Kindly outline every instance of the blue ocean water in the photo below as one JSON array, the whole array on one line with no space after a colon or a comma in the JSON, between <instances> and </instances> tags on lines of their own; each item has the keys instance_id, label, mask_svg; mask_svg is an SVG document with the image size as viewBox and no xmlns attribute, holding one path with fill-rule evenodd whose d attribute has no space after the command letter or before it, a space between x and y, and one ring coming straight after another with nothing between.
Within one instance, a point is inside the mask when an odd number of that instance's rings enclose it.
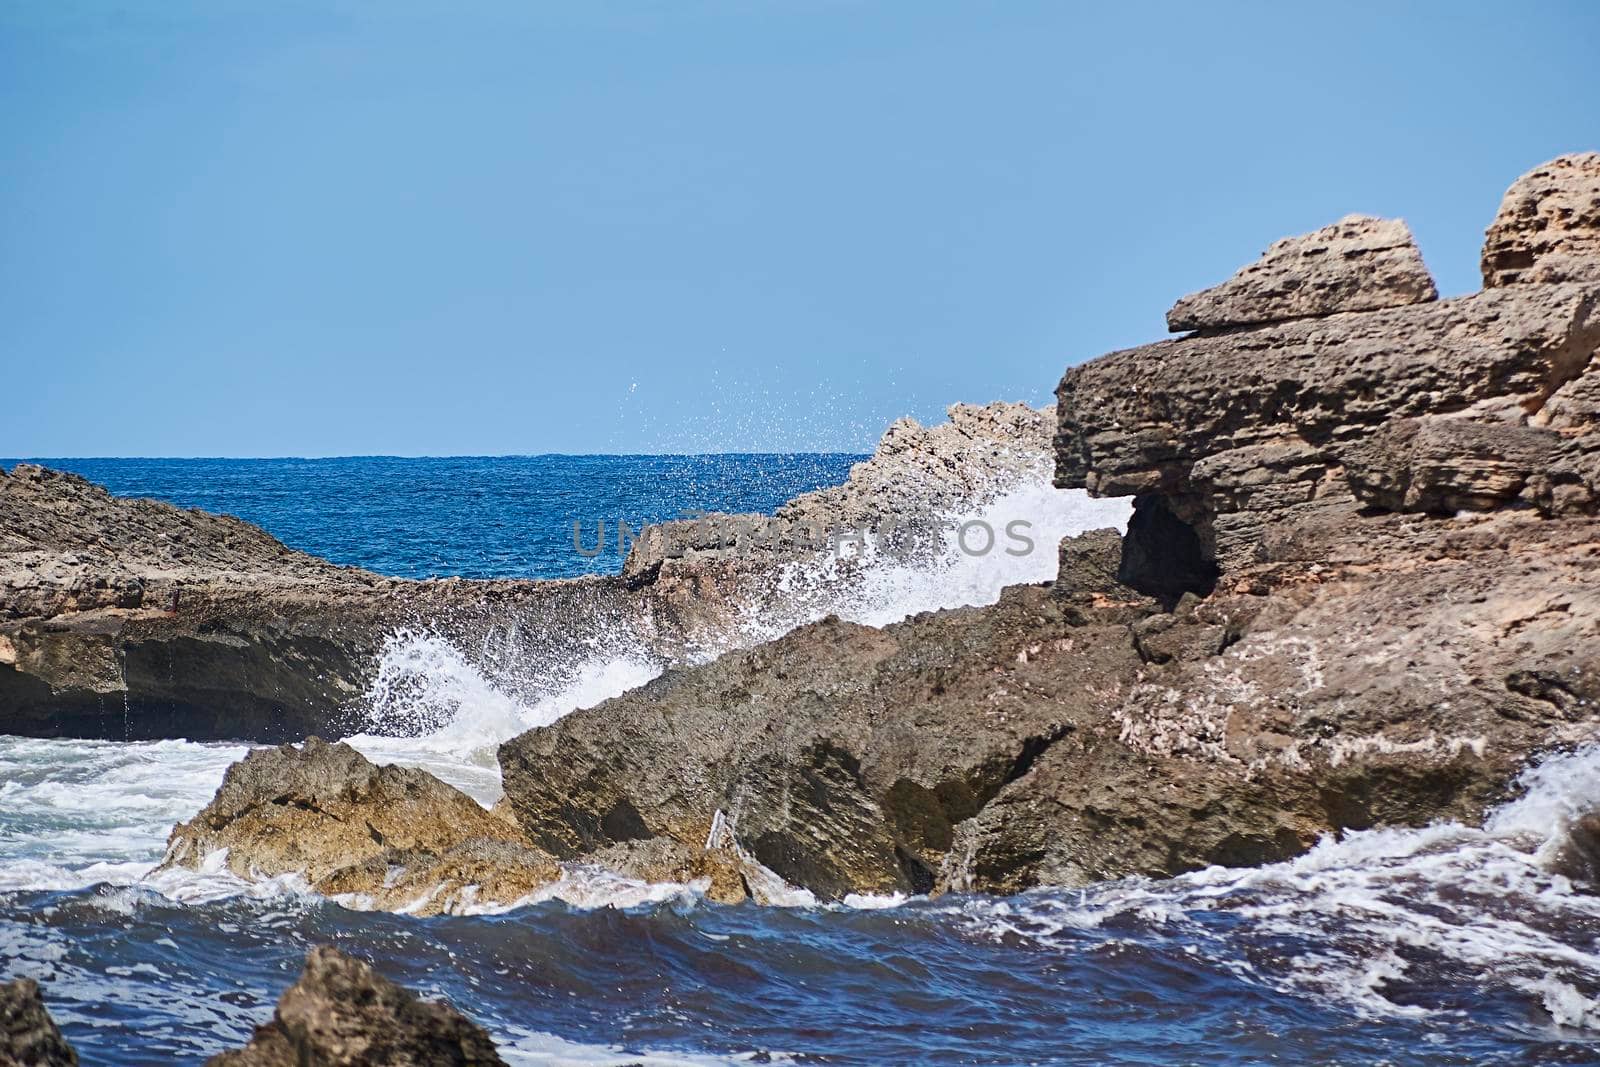
<instances>
[{"instance_id":1,"label":"blue ocean water","mask_svg":"<svg viewBox=\"0 0 1600 1067\"><path fill-rule=\"evenodd\" d=\"M1545 873L1537 855L1574 800L1600 794L1600 751L1555 760L1483 830L1455 826L1349 835L1293 862L1250 871L1210 870L1167 881L1130 880L1002 898L958 894L932 900L854 900L850 906L720 906L680 889L533 903L507 913L427 918L357 911L280 886L243 890L202 874L179 879L151 873L168 829L203 806L243 747L213 744L0 738L0 977L33 976L86 1064L190 1064L249 1039L314 944L333 943L426 994L446 996L492 1032L514 1064L771 1064L1600 1064L1600 901ZM115 490L242 515L297 547L396 575L555 576L619 566L617 557L587 560L570 550L571 518L666 518L681 509L766 510L799 491L841 480L855 456L437 459L59 461ZM477 677L457 693L465 716L475 700L514 704ZM420 670L454 670L449 659L419 658Z\"/></svg>"},{"instance_id":2,"label":"blue ocean water","mask_svg":"<svg viewBox=\"0 0 1600 1067\"><path fill-rule=\"evenodd\" d=\"M94 458L29 460L82 475L119 495L148 497L234 515L264 527L292 548L396 577L557 578L621 570L617 527L672 519L687 511L768 512L800 493L843 482L851 465L865 457L846 454L727 454L723 455L465 457L424 458L356 457L317 459L182 459ZM579 542L590 556L574 550L573 523L581 523Z\"/></svg>"}]
</instances>

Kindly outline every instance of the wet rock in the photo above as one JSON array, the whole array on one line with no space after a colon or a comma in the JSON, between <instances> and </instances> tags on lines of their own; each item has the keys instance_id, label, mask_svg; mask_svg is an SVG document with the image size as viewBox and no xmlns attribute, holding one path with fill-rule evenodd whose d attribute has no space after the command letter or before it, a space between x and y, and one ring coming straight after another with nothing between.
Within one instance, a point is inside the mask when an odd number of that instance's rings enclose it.
<instances>
[{"instance_id":1,"label":"wet rock","mask_svg":"<svg viewBox=\"0 0 1600 1067\"><path fill-rule=\"evenodd\" d=\"M751 872L749 862L728 849L714 848L694 848L670 839L658 837L622 842L604 847L583 857L583 861L628 878L655 884L673 883L686 884L705 882L707 898L717 903L736 904L753 897L747 877Z\"/></svg>"},{"instance_id":2,"label":"wet rock","mask_svg":"<svg viewBox=\"0 0 1600 1067\"><path fill-rule=\"evenodd\" d=\"M226 867L248 880L298 874L319 893L358 895L372 906L432 913L466 903L511 903L560 875L554 860L531 847L514 826L484 809L469 797L421 770L374 765L350 746L311 738L301 745L256 750L229 768L213 801L190 821L174 828L164 865L199 868L211 854L226 848Z\"/></svg>"},{"instance_id":3,"label":"wet rock","mask_svg":"<svg viewBox=\"0 0 1600 1067\"><path fill-rule=\"evenodd\" d=\"M878 630L829 619L747 652L732 653L704 666L670 672L644 687L515 738L499 750L506 791L520 825L536 844L563 858L619 843L664 838L697 850L721 819L737 849L784 879L822 896L927 891L952 841L954 829L1130 680L1140 664L1124 623L1076 626L1082 616L1045 588L1017 587L992 608L939 612Z\"/></svg>"},{"instance_id":4,"label":"wet rock","mask_svg":"<svg viewBox=\"0 0 1600 1067\"><path fill-rule=\"evenodd\" d=\"M1564 839L1550 862L1550 869L1588 888L1600 887L1600 813L1590 812L1575 818L1566 828Z\"/></svg>"},{"instance_id":5,"label":"wet rock","mask_svg":"<svg viewBox=\"0 0 1600 1067\"><path fill-rule=\"evenodd\" d=\"M39 986L31 979L22 978L0 984L0 1067L76 1067L79 1061L75 1051L64 1038L44 1005Z\"/></svg>"},{"instance_id":6,"label":"wet rock","mask_svg":"<svg viewBox=\"0 0 1600 1067\"><path fill-rule=\"evenodd\" d=\"M1415 304L1437 299L1437 291L1407 226L1402 220L1350 215L1323 229L1274 242L1258 261L1243 268L1225 283L1180 299L1167 314L1168 329L1174 332L1258 324Z\"/></svg>"},{"instance_id":7,"label":"wet rock","mask_svg":"<svg viewBox=\"0 0 1600 1067\"><path fill-rule=\"evenodd\" d=\"M1482 255L1482 271L1485 288L1522 284L1600 281L1600 152L1563 155L1523 175L1510 186L1487 233Z\"/></svg>"},{"instance_id":8,"label":"wet rock","mask_svg":"<svg viewBox=\"0 0 1600 1067\"><path fill-rule=\"evenodd\" d=\"M426 1002L375 972L370 965L325 946L310 951L301 978L283 993L271 1022L258 1027L246 1048L220 1054L207 1061L210 1067L487 1067L505 1065L488 1034L447 1002Z\"/></svg>"}]
</instances>

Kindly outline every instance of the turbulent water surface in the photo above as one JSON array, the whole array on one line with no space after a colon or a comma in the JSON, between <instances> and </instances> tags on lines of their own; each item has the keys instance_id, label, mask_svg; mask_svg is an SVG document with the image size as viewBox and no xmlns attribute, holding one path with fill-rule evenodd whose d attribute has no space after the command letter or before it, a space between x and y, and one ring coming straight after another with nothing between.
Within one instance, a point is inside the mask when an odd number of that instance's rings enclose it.
<instances>
[{"instance_id":1,"label":"turbulent water surface","mask_svg":"<svg viewBox=\"0 0 1600 1067\"><path fill-rule=\"evenodd\" d=\"M307 895L291 880L249 885L220 870L153 874L169 827L202 807L244 745L49 741L0 737L0 976L32 975L87 1064L187 1063L246 1040L316 942L334 942L416 989L448 996L492 1031L512 1061L531 1064L878 1063L1600 1063L1600 902L1547 873L1543 863L1566 820L1600 794L1600 752L1580 749L1529 771L1522 794L1485 825L1351 834L1293 862L1245 872L1214 869L1163 882L1133 880L1011 898L861 899L823 908L795 893L793 907L716 906L686 888L574 875L510 911L425 919L359 911ZM395 512L391 494L441 461L345 460L341 502L326 508L327 482L286 477L262 492L259 465L131 464L120 479L104 466L84 471L121 489L244 514L295 544L393 573L570 573L520 541L528 527L570 527L573 485L539 485L526 460L449 461L472 469L455 487L477 495L468 509L445 481L430 484L439 523L420 499ZM353 742L374 757L424 765L488 803L499 790L492 752L497 741L645 681L655 669L622 635L579 635L582 652L553 689L525 690L483 666L483 661L423 630L395 634L368 697L371 726ZM796 602L795 619L827 611L875 624L940 605L989 602L1005 584L1049 578L1056 561L1048 549L1030 556L974 558L958 553L919 568L885 562L840 594ZM632 487L640 517L671 515L681 507L770 508L794 492L843 477L847 457L718 457L696 500L654 460L589 460L585 475ZM1122 522L1124 505L1053 491L1039 474L983 506L997 517L1029 517L1046 546L1063 533ZM748 642L795 620L751 619ZM501 484L494 466L521 467ZM361 502L388 517L367 522Z\"/></svg>"}]
</instances>

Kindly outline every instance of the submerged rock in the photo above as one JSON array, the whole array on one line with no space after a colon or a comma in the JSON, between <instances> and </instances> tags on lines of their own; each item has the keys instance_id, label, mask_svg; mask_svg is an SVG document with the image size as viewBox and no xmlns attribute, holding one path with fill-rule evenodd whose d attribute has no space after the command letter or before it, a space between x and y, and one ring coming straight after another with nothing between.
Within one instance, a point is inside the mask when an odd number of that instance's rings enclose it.
<instances>
[{"instance_id":1,"label":"submerged rock","mask_svg":"<svg viewBox=\"0 0 1600 1067\"><path fill-rule=\"evenodd\" d=\"M210 1058L207 1067L501 1067L505 1064L486 1032L445 1001L428 1002L376 973L371 966L324 945L309 952L301 978L283 993L272 1020L257 1028L247 1047Z\"/></svg>"},{"instance_id":2,"label":"submerged rock","mask_svg":"<svg viewBox=\"0 0 1600 1067\"><path fill-rule=\"evenodd\" d=\"M1508 190L1486 235L1481 264L1485 289L1510 285L1570 282L1600 282L1600 152L1563 155L1521 176Z\"/></svg>"},{"instance_id":3,"label":"submerged rock","mask_svg":"<svg viewBox=\"0 0 1600 1067\"><path fill-rule=\"evenodd\" d=\"M467 903L511 903L560 876L552 857L534 849L515 827L459 791L421 770L373 764L350 746L311 738L303 744L256 750L229 768L213 801L190 821L174 828L163 865L200 868L210 856L226 848L226 869L248 880L298 874L317 892L332 895L351 894L373 907L431 914Z\"/></svg>"},{"instance_id":4,"label":"submerged rock","mask_svg":"<svg viewBox=\"0 0 1600 1067\"><path fill-rule=\"evenodd\" d=\"M1221 285L1181 298L1166 315L1172 332L1249 325L1415 304L1437 299L1437 290L1406 224L1400 220L1351 215L1321 230L1276 241L1258 261L1245 267Z\"/></svg>"},{"instance_id":5,"label":"submerged rock","mask_svg":"<svg viewBox=\"0 0 1600 1067\"><path fill-rule=\"evenodd\" d=\"M65 1040L45 1006L37 983L30 979L23 978L0 984L0 1067L76 1067L79 1061L75 1051Z\"/></svg>"}]
</instances>

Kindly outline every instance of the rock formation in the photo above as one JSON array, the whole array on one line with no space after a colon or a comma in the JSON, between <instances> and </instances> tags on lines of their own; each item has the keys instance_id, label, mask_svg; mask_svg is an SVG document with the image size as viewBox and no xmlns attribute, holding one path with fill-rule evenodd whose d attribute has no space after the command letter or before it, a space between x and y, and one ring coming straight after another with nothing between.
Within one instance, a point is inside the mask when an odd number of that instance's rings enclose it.
<instances>
[{"instance_id":1,"label":"rock formation","mask_svg":"<svg viewBox=\"0 0 1600 1067\"><path fill-rule=\"evenodd\" d=\"M504 1063L486 1032L445 1001L426 1002L375 972L371 966L324 945L309 952L301 978L282 994L271 1022L258 1027L247 1047L210 1058L207 1067L503 1067Z\"/></svg>"},{"instance_id":2,"label":"rock formation","mask_svg":"<svg viewBox=\"0 0 1600 1067\"><path fill-rule=\"evenodd\" d=\"M1168 329L1174 332L1263 324L1350 311L1364 311L1422 303L1436 299L1437 290L1404 221L1351 215L1319 231L1275 242L1261 257L1218 286L1181 298L1167 314Z\"/></svg>"},{"instance_id":3,"label":"rock formation","mask_svg":"<svg viewBox=\"0 0 1600 1067\"><path fill-rule=\"evenodd\" d=\"M249 881L295 875L314 891L360 907L426 916L491 906L510 907L588 867L635 881L700 885L708 897L722 903L765 898L767 873L736 851L700 842L692 846L661 840L562 852L565 867L529 840L512 816L484 808L460 791L419 769L375 765L348 745L313 739L252 752L229 768L215 797L199 814L172 830L163 866L201 869L220 858L228 871Z\"/></svg>"},{"instance_id":4,"label":"rock formation","mask_svg":"<svg viewBox=\"0 0 1600 1067\"><path fill-rule=\"evenodd\" d=\"M463 902L510 904L560 876L552 857L533 848L513 825L487 811L469 797L421 770L375 765L344 743L330 744L313 737L301 745L256 750L230 768L213 801L191 820L173 829L164 864L198 868L213 854L225 848L227 869L248 880L298 874L316 891L330 895L354 895L371 907L431 914L449 910Z\"/></svg>"},{"instance_id":5,"label":"rock formation","mask_svg":"<svg viewBox=\"0 0 1600 1067\"><path fill-rule=\"evenodd\" d=\"M30 979L17 979L8 983L0 983L0 1067L76 1067L79 1061L75 1051L66 1041L45 1007L37 983Z\"/></svg>"},{"instance_id":6,"label":"rock formation","mask_svg":"<svg viewBox=\"0 0 1600 1067\"><path fill-rule=\"evenodd\" d=\"M529 663L529 671L503 680L518 692L560 683L553 665L587 656L580 636L628 632L642 653L668 663L731 637L743 611L773 585L770 568L795 557L791 540L805 531L925 514L957 500L968 500L1028 469L1048 469L1052 418L1022 405L954 406L950 423L925 429L906 419L891 427L874 458L857 466L847 485L799 497L777 517L726 517L775 534L767 551L731 551L722 519L651 526L637 544L623 577L541 581L403 581L335 565L292 550L247 522L153 501L118 498L76 476L24 464L0 476L0 732L133 739L176 737L274 742L354 732L385 636L402 627L438 630L464 648L496 647L500 664Z\"/></svg>"},{"instance_id":7,"label":"rock formation","mask_svg":"<svg viewBox=\"0 0 1600 1067\"><path fill-rule=\"evenodd\" d=\"M998 891L1283 859L1343 830L1480 817L1534 755L1600 737L1600 530L1595 368L1600 365L1600 285L1526 283L1445 302L1391 301L1402 306L1298 305L1300 316L1117 352L1068 371L1057 394L1056 484L1135 498L1134 516L1120 546L1100 531L1065 543L1054 589L1010 589L997 606L936 613L877 630L829 620L656 682L508 742L500 752L512 813L534 843L558 856L661 839L689 847L720 822L738 847L788 880L822 894L963 889Z\"/></svg>"},{"instance_id":8,"label":"rock formation","mask_svg":"<svg viewBox=\"0 0 1600 1067\"><path fill-rule=\"evenodd\" d=\"M1600 282L1600 152L1564 155L1525 174L1510 187L1487 234L1481 263L1485 289L1520 284L1545 284L1565 282Z\"/></svg>"},{"instance_id":9,"label":"rock formation","mask_svg":"<svg viewBox=\"0 0 1600 1067\"><path fill-rule=\"evenodd\" d=\"M956 404L948 408L949 421L929 428L905 417L888 427L872 457L854 466L845 484L804 494L779 507L774 516L716 514L652 526L636 541L624 566L624 577L635 584L657 581L663 565L681 574L712 570L706 564L735 563L751 569L771 568L773 559L794 559L830 545L829 537L847 531L893 527L884 544L912 552L942 533L931 522L949 507L976 505L1030 472L1048 470L1054 412L1016 403L993 403L983 406Z\"/></svg>"}]
</instances>

